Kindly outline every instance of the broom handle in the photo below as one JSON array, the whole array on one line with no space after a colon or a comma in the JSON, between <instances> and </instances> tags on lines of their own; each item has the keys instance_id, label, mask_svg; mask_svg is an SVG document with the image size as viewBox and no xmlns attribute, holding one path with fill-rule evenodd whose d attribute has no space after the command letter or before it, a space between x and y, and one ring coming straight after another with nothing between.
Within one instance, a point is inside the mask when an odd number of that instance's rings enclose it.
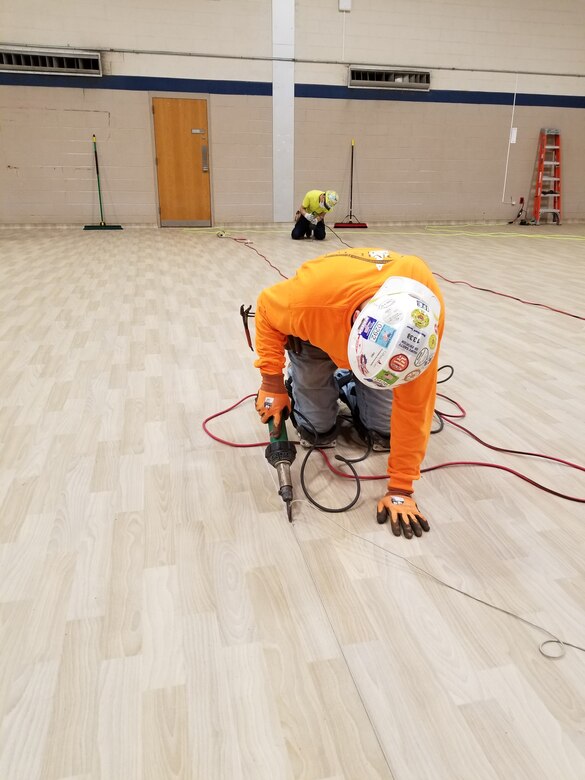
<instances>
[{"instance_id":1,"label":"broom handle","mask_svg":"<svg viewBox=\"0 0 585 780\"><path fill-rule=\"evenodd\" d=\"M352 209L353 189L353 175L354 153L354 139L352 139L351 146L351 157L350 180L350 188L349 209L349 213L350 219L353 215Z\"/></svg>"},{"instance_id":2,"label":"broom handle","mask_svg":"<svg viewBox=\"0 0 585 780\"><path fill-rule=\"evenodd\" d=\"M105 225L103 214L103 208L101 190L99 168L98 157L97 152L96 137L94 133L92 137L93 140L94 154L96 171L98 188L98 192L100 211L100 225Z\"/></svg>"}]
</instances>

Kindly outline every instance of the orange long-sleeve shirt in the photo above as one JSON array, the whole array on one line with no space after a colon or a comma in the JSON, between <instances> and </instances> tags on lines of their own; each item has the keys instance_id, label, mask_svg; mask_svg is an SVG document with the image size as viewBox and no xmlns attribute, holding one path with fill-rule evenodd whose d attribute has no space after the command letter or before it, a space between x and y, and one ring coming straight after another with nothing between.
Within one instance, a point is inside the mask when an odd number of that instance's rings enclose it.
<instances>
[{"instance_id":1,"label":"orange long-sleeve shirt","mask_svg":"<svg viewBox=\"0 0 585 780\"><path fill-rule=\"evenodd\" d=\"M347 349L353 314L363 302L372 297L385 280L392 276L409 277L425 285L434 292L441 303L441 314L439 324L439 344L444 330L444 303L440 290L430 269L419 257L370 247L334 252L304 263L292 278L265 289L259 294L256 310L256 350L258 357L254 365L267 374L280 374L285 366L285 343L288 335L293 335L323 350L339 368L350 368ZM431 364L415 381L395 387L391 420L391 450L388 461L389 487L412 491L412 482L420 477L420 466L425 454L430 432L435 401L438 358L438 350Z\"/></svg>"}]
</instances>

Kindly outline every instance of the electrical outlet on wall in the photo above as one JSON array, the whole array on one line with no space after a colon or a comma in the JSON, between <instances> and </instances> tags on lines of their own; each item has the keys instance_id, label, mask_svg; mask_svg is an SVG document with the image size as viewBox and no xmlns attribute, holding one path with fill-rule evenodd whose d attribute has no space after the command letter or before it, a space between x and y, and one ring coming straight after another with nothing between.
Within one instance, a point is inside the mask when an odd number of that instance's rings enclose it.
<instances>
[{"instance_id":1,"label":"electrical outlet on wall","mask_svg":"<svg viewBox=\"0 0 585 780\"><path fill-rule=\"evenodd\" d=\"M351 4L352 0L339 0L339 11L343 11L347 12L351 11Z\"/></svg>"}]
</instances>

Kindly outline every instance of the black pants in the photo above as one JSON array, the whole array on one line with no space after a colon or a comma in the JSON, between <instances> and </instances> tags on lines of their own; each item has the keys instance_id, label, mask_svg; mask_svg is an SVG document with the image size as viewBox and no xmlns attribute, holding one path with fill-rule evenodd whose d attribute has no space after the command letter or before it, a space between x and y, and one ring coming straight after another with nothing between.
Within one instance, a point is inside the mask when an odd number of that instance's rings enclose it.
<instances>
[{"instance_id":1,"label":"black pants","mask_svg":"<svg viewBox=\"0 0 585 780\"><path fill-rule=\"evenodd\" d=\"M315 240L323 240L325 237L325 225L324 220L319 220L316 225L312 225L302 214L295 224L291 233L291 237L296 240L300 240L306 237L310 238L313 232Z\"/></svg>"}]
</instances>

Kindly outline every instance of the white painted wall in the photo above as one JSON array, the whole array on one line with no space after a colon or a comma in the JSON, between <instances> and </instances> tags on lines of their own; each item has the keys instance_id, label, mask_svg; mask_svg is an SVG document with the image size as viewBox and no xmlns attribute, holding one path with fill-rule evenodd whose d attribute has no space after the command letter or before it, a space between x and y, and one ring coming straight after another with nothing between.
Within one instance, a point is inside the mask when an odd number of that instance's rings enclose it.
<instances>
[{"instance_id":1,"label":"white painted wall","mask_svg":"<svg viewBox=\"0 0 585 780\"><path fill-rule=\"evenodd\" d=\"M495 71L585 75L585 5L582 0L448 0L354 0L351 12L340 13L336 0L195 0L50 0L4 0L0 13L0 36L4 43L66 46L105 49L134 49L145 52L163 51L214 55L214 58L119 54L107 55L106 62L112 73L167 76L271 80L270 60L279 41L273 30L273 5L281 14L294 4L295 57L313 64L297 68L297 76L309 83L346 83L345 63L435 68L434 85L442 89L508 89L509 82ZM538 79L528 90L557 93L556 79ZM566 94L584 94L583 78L577 79ZM314 66L322 61L339 62L340 66ZM250 60L245 57L266 58L268 64ZM217 55L236 59L217 59Z\"/></svg>"},{"instance_id":2,"label":"white painted wall","mask_svg":"<svg viewBox=\"0 0 585 780\"><path fill-rule=\"evenodd\" d=\"M340 59L343 50L347 62L396 66L456 67L491 70L524 70L559 73L585 73L585 8L582 0L516 0L512 3L508 0L354 0L351 12L344 14L337 11L338 4L333 2L314 3L310 0L297 0L297 57L314 60ZM345 39L343 35L343 18L345 14Z\"/></svg>"},{"instance_id":3,"label":"white painted wall","mask_svg":"<svg viewBox=\"0 0 585 780\"><path fill-rule=\"evenodd\" d=\"M139 0L29 0L4 0L0 16L0 34L3 41L12 43L65 45L89 48L115 48L197 52L202 54L271 56L271 0Z\"/></svg>"}]
</instances>

